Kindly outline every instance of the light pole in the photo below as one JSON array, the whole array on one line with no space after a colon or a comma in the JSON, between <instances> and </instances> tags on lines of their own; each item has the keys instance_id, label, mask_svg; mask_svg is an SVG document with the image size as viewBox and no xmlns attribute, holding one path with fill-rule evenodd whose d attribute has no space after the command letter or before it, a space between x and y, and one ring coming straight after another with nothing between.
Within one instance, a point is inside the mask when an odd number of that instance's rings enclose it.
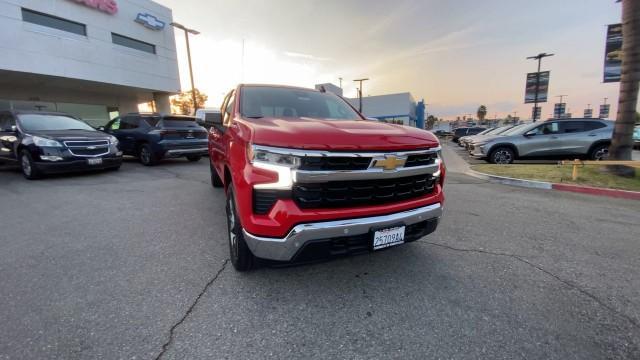
<instances>
[{"instance_id":1,"label":"light pole","mask_svg":"<svg viewBox=\"0 0 640 360\"><path fill-rule=\"evenodd\" d=\"M536 75L536 82L534 102L533 121L534 122L536 121L537 117L537 112L539 92L540 76L541 66L541 62L543 58L547 57L554 56L554 54L540 53L539 55L527 57L527 59L537 60L538 62L538 67Z\"/></svg>"},{"instance_id":2,"label":"light pole","mask_svg":"<svg viewBox=\"0 0 640 360\"><path fill-rule=\"evenodd\" d=\"M369 80L369 78L364 78L360 79L356 79L352 81L360 83L359 84L358 92L359 102L359 111L361 114L363 109L362 102L362 94L363 82Z\"/></svg>"},{"instance_id":3,"label":"light pole","mask_svg":"<svg viewBox=\"0 0 640 360\"><path fill-rule=\"evenodd\" d=\"M198 108L195 90L194 80L193 73L191 56L190 49L189 34L197 35L201 33L193 29L190 29L181 24L174 22L170 23L170 25L176 28L184 31L185 35L187 51L189 69L191 86L193 107L194 109L194 115Z\"/></svg>"}]
</instances>

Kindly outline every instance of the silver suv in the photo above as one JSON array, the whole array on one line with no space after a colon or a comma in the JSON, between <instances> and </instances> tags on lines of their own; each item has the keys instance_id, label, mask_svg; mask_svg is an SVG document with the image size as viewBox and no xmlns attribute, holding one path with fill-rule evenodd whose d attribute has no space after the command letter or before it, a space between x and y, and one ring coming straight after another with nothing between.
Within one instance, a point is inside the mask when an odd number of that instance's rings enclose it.
<instances>
[{"instance_id":1,"label":"silver suv","mask_svg":"<svg viewBox=\"0 0 640 360\"><path fill-rule=\"evenodd\" d=\"M488 139L484 142L474 143L470 151L474 157L485 159L489 162L497 164L508 164L518 159L542 159L561 158L565 159L582 158L589 158L593 160L601 160L607 158L613 130L613 122L608 120L590 119L568 119L564 120L553 120L517 126L498 137Z\"/></svg>"}]
</instances>

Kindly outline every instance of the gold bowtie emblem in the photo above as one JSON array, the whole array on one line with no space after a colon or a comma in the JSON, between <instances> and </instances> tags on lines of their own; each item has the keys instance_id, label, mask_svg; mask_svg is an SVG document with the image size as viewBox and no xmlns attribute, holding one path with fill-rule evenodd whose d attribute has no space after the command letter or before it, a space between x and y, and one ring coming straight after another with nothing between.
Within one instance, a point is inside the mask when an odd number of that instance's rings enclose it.
<instances>
[{"instance_id":1,"label":"gold bowtie emblem","mask_svg":"<svg viewBox=\"0 0 640 360\"><path fill-rule=\"evenodd\" d=\"M406 163L406 159L404 158L397 158L396 156L392 155L385 155L385 159L379 159L375 160L375 164L374 167L379 168L384 168L384 170L394 170L398 168L398 167L402 167Z\"/></svg>"}]
</instances>

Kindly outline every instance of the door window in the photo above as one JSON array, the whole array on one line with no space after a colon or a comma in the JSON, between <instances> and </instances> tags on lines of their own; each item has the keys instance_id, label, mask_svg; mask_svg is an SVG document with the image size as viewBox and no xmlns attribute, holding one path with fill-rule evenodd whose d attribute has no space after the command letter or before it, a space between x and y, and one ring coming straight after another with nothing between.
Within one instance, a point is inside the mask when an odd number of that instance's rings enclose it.
<instances>
[{"instance_id":1,"label":"door window","mask_svg":"<svg viewBox=\"0 0 640 360\"><path fill-rule=\"evenodd\" d=\"M577 133L586 131L585 127L585 123L581 121L565 121L567 122L562 122L560 125L560 132L563 133Z\"/></svg>"},{"instance_id":2,"label":"door window","mask_svg":"<svg viewBox=\"0 0 640 360\"><path fill-rule=\"evenodd\" d=\"M590 122L585 122L584 127L585 127L585 131L590 131L599 129L607 127L606 126L606 124L596 121L588 121Z\"/></svg>"},{"instance_id":3,"label":"door window","mask_svg":"<svg viewBox=\"0 0 640 360\"><path fill-rule=\"evenodd\" d=\"M558 122L549 122L537 127L531 132L535 134L536 135L547 135L558 134L559 132L559 126Z\"/></svg>"},{"instance_id":4,"label":"door window","mask_svg":"<svg viewBox=\"0 0 640 360\"><path fill-rule=\"evenodd\" d=\"M120 118L116 118L107 126L107 130L119 130L121 125L121 120Z\"/></svg>"},{"instance_id":5,"label":"door window","mask_svg":"<svg viewBox=\"0 0 640 360\"><path fill-rule=\"evenodd\" d=\"M126 130L135 129L139 127L140 119L136 117L127 116L127 117L122 118L120 124L120 129L122 130Z\"/></svg>"}]
</instances>

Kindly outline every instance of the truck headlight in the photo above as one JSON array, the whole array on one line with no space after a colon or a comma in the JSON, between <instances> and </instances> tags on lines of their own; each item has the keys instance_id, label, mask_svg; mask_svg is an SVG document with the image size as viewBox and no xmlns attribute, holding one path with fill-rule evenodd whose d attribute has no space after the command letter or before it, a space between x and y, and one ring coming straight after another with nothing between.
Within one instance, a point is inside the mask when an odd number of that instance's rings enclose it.
<instances>
[{"instance_id":1,"label":"truck headlight","mask_svg":"<svg viewBox=\"0 0 640 360\"><path fill-rule=\"evenodd\" d=\"M110 136L110 139L109 137L110 144L117 146L119 144L119 140L114 136Z\"/></svg>"},{"instance_id":2,"label":"truck headlight","mask_svg":"<svg viewBox=\"0 0 640 360\"><path fill-rule=\"evenodd\" d=\"M45 138L36 136L33 136L33 141L36 146L41 147L62 147L62 144L58 141Z\"/></svg>"},{"instance_id":3,"label":"truck headlight","mask_svg":"<svg viewBox=\"0 0 640 360\"><path fill-rule=\"evenodd\" d=\"M293 177L292 170L298 168L301 163L301 157L291 154L285 149L278 149L263 147L255 145L249 145L247 149L247 156L252 165L258 168L274 172L278 174L278 182L254 184L255 189L291 190L293 183Z\"/></svg>"}]
</instances>

